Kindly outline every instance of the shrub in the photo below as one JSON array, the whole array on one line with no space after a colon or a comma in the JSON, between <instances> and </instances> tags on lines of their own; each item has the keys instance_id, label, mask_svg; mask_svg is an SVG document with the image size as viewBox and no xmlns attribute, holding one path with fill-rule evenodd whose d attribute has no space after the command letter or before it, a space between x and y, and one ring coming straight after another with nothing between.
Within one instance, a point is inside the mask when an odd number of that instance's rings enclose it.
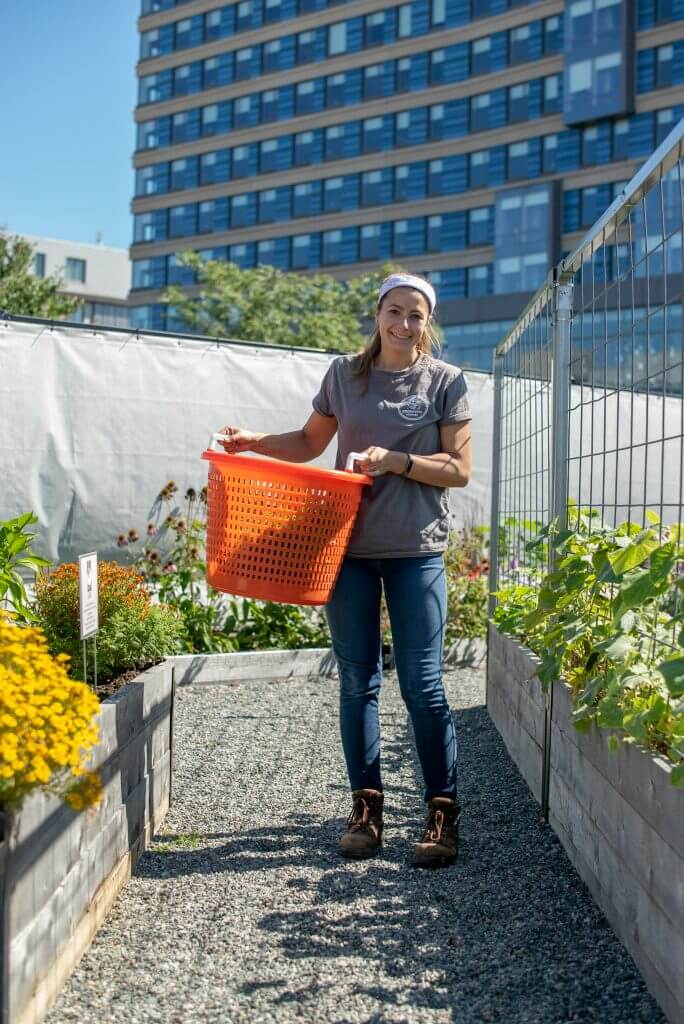
<instances>
[{"instance_id":1,"label":"shrub","mask_svg":"<svg viewBox=\"0 0 684 1024\"><path fill-rule=\"evenodd\" d=\"M143 580L134 569L111 562L99 562L98 568L99 610L99 630L97 636L98 662L98 677L103 683L130 670L141 670L179 649L178 639L181 628L177 614L165 606L152 604ZM52 653L67 653L71 659L72 675L83 676L82 644L79 638L79 573L77 564L69 563L61 566L51 574L39 577L36 584L36 604Z\"/></svg>"},{"instance_id":2,"label":"shrub","mask_svg":"<svg viewBox=\"0 0 684 1024\"><path fill-rule=\"evenodd\" d=\"M24 583L19 571L21 568L35 570L50 565L49 561L34 554L29 547L35 535L25 532L27 526L37 523L37 518L30 512L10 520L0 521L0 608L4 602L13 611L15 620L28 624L35 620L35 616L29 607Z\"/></svg>"},{"instance_id":3,"label":"shrub","mask_svg":"<svg viewBox=\"0 0 684 1024\"><path fill-rule=\"evenodd\" d=\"M487 528L482 526L467 526L459 531L452 532L449 539L449 546L445 554L445 563L447 582L448 612L445 636L445 643L449 645L460 639L485 637L487 630L487 612L488 592L487 577L489 565L486 555Z\"/></svg>"},{"instance_id":4,"label":"shrub","mask_svg":"<svg viewBox=\"0 0 684 1024\"><path fill-rule=\"evenodd\" d=\"M0 804L9 809L17 808L30 791L40 788L57 795L76 811L100 801L102 787L99 776L86 768L85 755L98 741L99 729L95 717L100 704L86 684L69 679L66 668L69 659L66 655L50 656L46 639L39 629L31 627L21 628L0 612Z\"/></svg>"}]
</instances>

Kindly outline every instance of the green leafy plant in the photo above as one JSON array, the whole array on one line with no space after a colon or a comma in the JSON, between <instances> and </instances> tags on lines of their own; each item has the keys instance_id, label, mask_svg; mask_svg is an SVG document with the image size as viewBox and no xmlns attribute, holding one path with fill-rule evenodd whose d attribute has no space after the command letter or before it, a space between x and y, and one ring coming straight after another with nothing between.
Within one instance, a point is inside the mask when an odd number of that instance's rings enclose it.
<instances>
[{"instance_id":1,"label":"green leafy plant","mask_svg":"<svg viewBox=\"0 0 684 1024\"><path fill-rule=\"evenodd\" d=\"M98 680L103 683L132 670L141 670L178 651L181 626L177 614L166 606L152 604L142 579L133 569L120 566L115 562L98 562L99 628L97 636L98 660ZM77 564L66 563L53 572L38 577L36 589L36 607L52 654L64 653L70 656L70 676L79 679L84 678L82 647L79 635L79 573Z\"/></svg>"},{"instance_id":2,"label":"green leafy plant","mask_svg":"<svg viewBox=\"0 0 684 1024\"><path fill-rule=\"evenodd\" d=\"M30 546L35 534L26 532L26 527L38 523L38 518L30 512L9 520L0 521L0 607L4 607L11 611L15 620L25 624L36 622L36 617L29 605L25 584L19 569L25 569L35 571L50 565L49 561L35 554Z\"/></svg>"},{"instance_id":3,"label":"green leafy plant","mask_svg":"<svg viewBox=\"0 0 684 1024\"><path fill-rule=\"evenodd\" d=\"M684 578L680 573L684 555L682 524L663 527L654 513L647 513L650 524L646 529L627 521L614 529L601 524L597 511L570 507L569 528L560 532L555 522L544 527L529 548L552 545L555 555L553 570L545 574L537 587L508 586L498 593L499 603L494 618L498 626L525 642L542 659L537 673L544 688L563 677L573 691L575 727L588 730L592 723L616 731L609 742L615 747L618 735L665 755L673 763L672 783L684 787L684 617L682 597Z\"/></svg>"}]
</instances>

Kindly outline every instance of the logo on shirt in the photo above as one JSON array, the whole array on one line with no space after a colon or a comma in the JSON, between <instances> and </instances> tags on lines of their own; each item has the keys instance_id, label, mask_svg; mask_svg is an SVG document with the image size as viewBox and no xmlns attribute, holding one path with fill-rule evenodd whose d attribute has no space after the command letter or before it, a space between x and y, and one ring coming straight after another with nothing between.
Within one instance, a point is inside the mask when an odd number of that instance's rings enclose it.
<instances>
[{"instance_id":1,"label":"logo on shirt","mask_svg":"<svg viewBox=\"0 0 684 1024\"><path fill-rule=\"evenodd\" d=\"M412 422L418 421L424 417L428 411L429 405L428 401L424 398L420 396L412 395L403 400L398 406L397 409L401 417L405 420Z\"/></svg>"}]
</instances>

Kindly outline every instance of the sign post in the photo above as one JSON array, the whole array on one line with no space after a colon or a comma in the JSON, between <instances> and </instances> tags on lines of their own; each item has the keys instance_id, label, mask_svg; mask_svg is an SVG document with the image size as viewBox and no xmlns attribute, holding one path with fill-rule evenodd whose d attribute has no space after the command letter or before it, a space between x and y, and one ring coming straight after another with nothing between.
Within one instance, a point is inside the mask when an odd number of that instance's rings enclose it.
<instances>
[{"instance_id":1,"label":"sign post","mask_svg":"<svg viewBox=\"0 0 684 1024\"><path fill-rule=\"evenodd\" d=\"M87 639L93 636L94 670L94 687L97 687L97 655L96 636L99 625L99 605L98 586L97 553L92 552L79 556L79 596L80 618L80 638L83 643L84 676L87 683Z\"/></svg>"}]
</instances>

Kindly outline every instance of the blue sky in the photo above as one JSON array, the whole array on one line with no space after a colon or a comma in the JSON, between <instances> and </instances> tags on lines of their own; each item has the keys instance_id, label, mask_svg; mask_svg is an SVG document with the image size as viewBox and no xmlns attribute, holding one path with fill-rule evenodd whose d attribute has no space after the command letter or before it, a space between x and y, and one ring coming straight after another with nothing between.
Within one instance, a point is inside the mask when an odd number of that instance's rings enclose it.
<instances>
[{"instance_id":1,"label":"blue sky","mask_svg":"<svg viewBox=\"0 0 684 1024\"><path fill-rule=\"evenodd\" d=\"M136 24L141 0L0 0L0 39L3 43L0 71L0 228L12 233L23 233L93 243L101 230L104 244L127 247L132 240L130 202L133 191L132 155L135 141L133 114L136 96L134 69L138 46Z\"/></svg>"}]
</instances>

